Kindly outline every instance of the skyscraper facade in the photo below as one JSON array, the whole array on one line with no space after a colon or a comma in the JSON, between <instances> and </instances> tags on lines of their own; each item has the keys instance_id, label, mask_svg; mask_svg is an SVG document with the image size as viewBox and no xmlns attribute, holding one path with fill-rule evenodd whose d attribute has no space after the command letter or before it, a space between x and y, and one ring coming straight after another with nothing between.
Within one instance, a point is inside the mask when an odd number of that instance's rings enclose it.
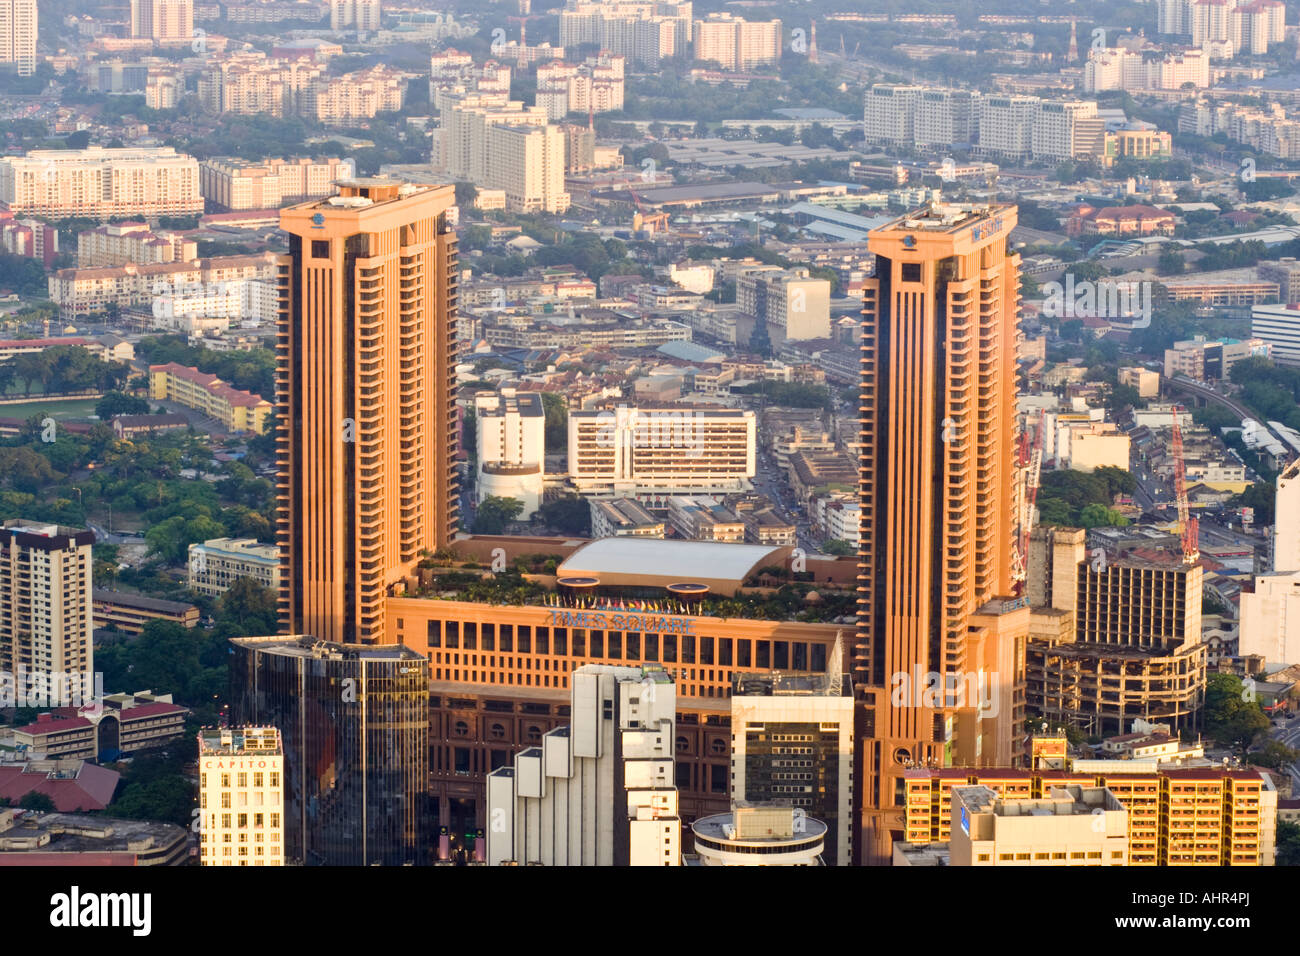
<instances>
[{"instance_id":1,"label":"skyscraper facade","mask_svg":"<svg viewBox=\"0 0 1300 956\"><path fill-rule=\"evenodd\" d=\"M312 865L396 865L425 863L428 855L429 667L424 657L400 645L377 647L325 642L302 636L233 638L231 664L231 726L248 724L277 728L282 735L284 759L285 860Z\"/></svg>"},{"instance_id":2,"label":"skyscraper facade","mask_svg":"<svg viewBox=\"0 0 1300 956\"><path fill-rule=\"evenodd\" d=\"M903 773L911 766L1014 764L1013 738L1023 719L1024 654L1029 622L1028 603L1014 596L1016 522L1016 354L1019 260L1006 246L1018 218L1013 205L963 206L934 204L872 231L868 247L876 255L875 274L865 289L862 334L859 613L853 673L859 699L860 825L855 853L861 863L885 863L904 812Z\"/></svg>"},{"instance_id":3,"label":"skyscraper facade","mask_svg":"<svg viewBox=\"0 0 1300 956\"><path fill-rule=\"evenodd\" d=\"M0 63L14 64L18 76L29 76L35 72L38 13L36 0L0 0Z\"/></svg>"},{"instance_id":4,"label":"skyscraper facade","mask_svg":"<svg viewBox=\"0 0 1300 956\"><path fill-rule=\"evenodd\" d=\"M193 0L130 0L130 24L132 37L150 38L161 43L190 43L194 38Z\"/></svg>"},{"instance_id":5,"label":"skyscraper facade","mask_svg":"<svg viewBox=\"0 0 1300 956\"><path fill-rule=\"evenodd\" d=\"M92 556L93 532L12 518L0 527L0 673L11 678L24 672L71 675L93 674Z\"/></svg>"},{"instance_id":6,"label":"skyscraper facade","mask_svg":"<svg viewBox=\"0 0 1300 956\"><path fill-rule=\"evenodd\" d=\"M337 642L390 643L398 638L385 633L384 599L387 588L408 574L423 552L443 547L455 531L457 519L455 463L456 239L447 215L455 200L452 186L417 186L385 178L341 181L338 196L283 209L280 223L290 236L290 253L279 260L281 308L277 401L280 482L281 622L287 630Z\"/></svg>"}]
</instances>

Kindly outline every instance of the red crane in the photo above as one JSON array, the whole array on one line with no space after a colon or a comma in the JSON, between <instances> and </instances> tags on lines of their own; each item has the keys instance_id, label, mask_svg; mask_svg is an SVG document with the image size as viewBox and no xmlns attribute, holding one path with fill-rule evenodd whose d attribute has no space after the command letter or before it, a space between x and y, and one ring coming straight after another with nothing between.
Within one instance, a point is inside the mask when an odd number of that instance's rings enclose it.
<instances>
[{"instance_id":1,"label":"red crane","mask_svg":"<svg viewBox=\"0 0 1300 956\"><path fill-rule=\"evenodd\" d=\"M1191 517L1186 487L1183 447L1179 419L1184 410L1181 406L1173 406L1172 456L1174 460L1174 490L1178 514L1178 527L1181 537L1183 555L1186 563L1195 563L1199 557L1198 541L1199 537L1198 519Z\"/></svg>"}]
</instances>

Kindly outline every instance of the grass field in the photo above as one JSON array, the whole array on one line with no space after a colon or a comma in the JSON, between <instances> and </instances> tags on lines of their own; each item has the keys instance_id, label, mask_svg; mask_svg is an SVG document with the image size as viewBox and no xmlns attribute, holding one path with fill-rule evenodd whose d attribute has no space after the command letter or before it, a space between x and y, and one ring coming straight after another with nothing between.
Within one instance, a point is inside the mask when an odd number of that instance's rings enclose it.
<instances>
[{"instance_id":1,"label":"grass field","mask_svg":"<svg viewBox=\"0 0 1300 956\"><path fill-rule=\"evenodd\" d=\"M33 416L50 417L56 420L71 420L86 419L93 415L97 399L89 398L64 401L35 400L16 404L0 404L0 418L13 418L24 420Z\"/></svg>"}]
</instances>

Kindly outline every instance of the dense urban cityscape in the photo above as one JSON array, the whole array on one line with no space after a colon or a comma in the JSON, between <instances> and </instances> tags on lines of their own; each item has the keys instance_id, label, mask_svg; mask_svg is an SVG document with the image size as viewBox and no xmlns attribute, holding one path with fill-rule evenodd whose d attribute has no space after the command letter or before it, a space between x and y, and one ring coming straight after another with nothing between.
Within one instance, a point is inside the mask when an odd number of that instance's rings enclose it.
<instances>
[{"instance_id":1,"label":"dense urban cityscape","mask_svg":"<svg viewBox=\"0 0 1300 956\"><path fill-rule=\"evenodd\" d=\"M980 866L1261 867L1300 865L1300 20L1283 0L991 0L978 6L928 0L0 0L0 864L23 866ZM74 885L51 925L87 923Z\"/></svg>"}]
</instances>

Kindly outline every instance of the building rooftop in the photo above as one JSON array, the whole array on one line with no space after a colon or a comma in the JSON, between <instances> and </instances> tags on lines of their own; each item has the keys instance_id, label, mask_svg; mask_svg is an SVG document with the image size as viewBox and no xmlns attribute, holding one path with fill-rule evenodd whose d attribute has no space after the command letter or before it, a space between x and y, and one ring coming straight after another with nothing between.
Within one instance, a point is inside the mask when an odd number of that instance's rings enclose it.
<instances>
[{"instance_id":1,"label":"building rooftop","mask_svg":"<svg viewBox=\"0 0 1300 956\"><path fill-rule=\"evenodd\" d=\"M749 845L803 844L824 837L828 829L825 823L803 814L790 807L766 805L750 805L737 802L731 812L713 815L696 820L691 826L695 834L709 839Z\"/></svg>"},{"instance_id":2,"label":"building rooftop","mask_svg":"<svg viewBox=\"0 0 1300 956\"><path fill-rule=\"evenodd\" d=\"M199 732L199 753L244 754L248 753L271 754L283 753L279 729L272 727L245 727L243 728L205 728Z\"/></svg>"},{"instance_id":3,"label":"building rooftop","mask_svg":"<svg viewBox=\"0 0 1300 956\"><path fill-rule=\"evenodd\" d=\"M93 601L125 607L172 614L183 614L196 606L190 604L153 598L114 590L93 588Z\"/></svg>"},{"instance_id":4,"label":"building rooftop","mask_svg":"<svg viewBox=\"0 0 1300 956\"><path fill-rule=\"evenodd\" d=\"M926 231L951 232L970 225L979 220L992 217L1012 207L1002 204L963 204L934 202L880 227L878 231Z\"/></svg>"},{"instance_id":5,"label":"building rooftop","mask_svg":"<svg viewBox=\"0 0 1300 956\"><path fill-rule=\"evenodd\" d=\"M781 563L782 548L747 544L665 540L613 537L594 541L580 548L562 563L556 572L559 577L573 576L634 575L648 588L678 582L727 580L738 586L757 568L764 565Z\"/></svg>"},{"instance_id":6,"label":"building rooftop","mask_svg":"<svg viewBox=\"0 0 1300 956\"><path fill-rule=\"evenodd\" d=\"M425 657L403 645L372 645L333 643L321 640L309 635L274 635L270 636L232 638L231 643L250 648L254 647L260 652L296 657L325 660L329 659L410 660L423 661Z\"/></svg>"}]
</instances>

